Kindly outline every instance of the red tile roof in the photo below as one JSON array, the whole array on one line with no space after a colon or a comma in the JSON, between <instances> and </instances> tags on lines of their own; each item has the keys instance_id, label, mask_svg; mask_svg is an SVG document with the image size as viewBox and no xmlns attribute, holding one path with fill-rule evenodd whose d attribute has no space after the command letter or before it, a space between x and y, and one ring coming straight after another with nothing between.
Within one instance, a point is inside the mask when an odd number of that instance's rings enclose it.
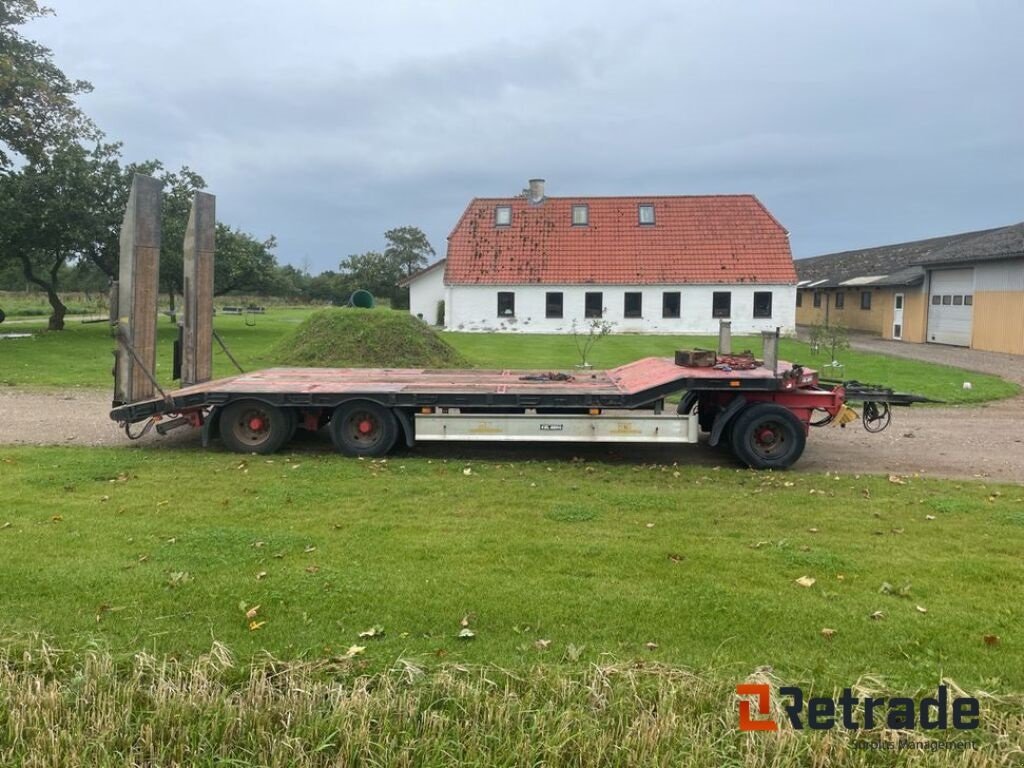
<instances>
[{"instance_id":1,"label":"red tile roof","mask_svg":"<svg viewBox=\"0 0 1024 768\"><path fill-rule=\"evenodd\" d=\"M545 198L537 205L522 197L473 199L449 236L445 282L451 284L576 284L797 283L787 232L753 195L718 195L712 196ZM583 203L589 206L588 226L572 226L572 206ZM655 209L655 225L638 224L638 205L651 204ZM512 210L511 226L495 226L495 207L508 205Z\"/></svg>"}]
</instances>

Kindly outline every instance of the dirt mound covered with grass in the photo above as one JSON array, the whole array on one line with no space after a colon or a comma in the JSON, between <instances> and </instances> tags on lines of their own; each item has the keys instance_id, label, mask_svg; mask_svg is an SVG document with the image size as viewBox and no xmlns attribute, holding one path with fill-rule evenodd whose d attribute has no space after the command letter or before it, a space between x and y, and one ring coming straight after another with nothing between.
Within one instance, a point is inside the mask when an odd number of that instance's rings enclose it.
<instances>
[{"instance_id":1,"label":"dirt mound covered with grass","mask_svg":"<svg viewBox=\"0 0 1024 768\"><path fill-rule=\"evenodd\" d=\"M379 367L446 368L470 367L468 361L433 330L421 321L404 312L385 309L370 310L345 308L332 308L316 311L300 324L294 332L280 340L270 354L278 365L318 367Z\"/></svg>"}]
</instances>

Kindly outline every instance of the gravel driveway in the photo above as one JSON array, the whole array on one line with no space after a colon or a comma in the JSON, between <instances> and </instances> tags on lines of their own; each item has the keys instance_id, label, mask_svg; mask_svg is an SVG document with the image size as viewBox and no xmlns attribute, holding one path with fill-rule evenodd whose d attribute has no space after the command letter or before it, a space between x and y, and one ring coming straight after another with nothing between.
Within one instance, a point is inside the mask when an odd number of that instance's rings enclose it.
<instances>
[{"instance_id":1,"label":"gravel driveway","mask_svg":"<svg viewBox=\"0 0 1024 768\"><path fill-rule=\"evenodd\" d=\"M882 434L867 434L857 422L843 429L831 426L813 430L804 455L797 466L802 472L889 473L958 478L988 478L1005 482L1024 483L1024 396L977 406L943 407L912 407L895 410L892 426ZM0 392L0 444L67 445L126 445L173 449L198 447L198 432L186 428L163 438L151 433L138 442L130 442L108 417L109 393L78 389L67 392L34 392L10 389ZM432 445L416 448L416 454L489 460L560 459L578 456L584 459L715 465L728 462L722 453L703 446L658 447L586 446L470 446ZM998 375L1024 384L1024 360L1018 357L931 345L905 344L858 338L851 340L857 348L937 362ZM330 450L329 441L321 434L298 440L295 450Z\"/></svg>"}]
</instances>

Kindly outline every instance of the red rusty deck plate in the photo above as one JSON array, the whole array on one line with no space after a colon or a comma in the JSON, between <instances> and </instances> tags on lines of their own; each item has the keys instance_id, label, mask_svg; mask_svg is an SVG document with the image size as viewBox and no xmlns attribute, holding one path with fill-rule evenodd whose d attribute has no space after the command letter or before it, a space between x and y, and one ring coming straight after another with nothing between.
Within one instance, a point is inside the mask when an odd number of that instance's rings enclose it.
<instances>
[{"instance_id":1,"label":"red rusty deck plate","mask_svg":"<svg viewBox=\"0 0 1024 768\"><path fill-rule=\"evenodd\" d=\"M682 379L731 380L758 380L771 379L789 370L793 366L780 360L778 374L763 368L727 372L715 369L677 366L672 358L649 357L606 371L570 371L571 381L527 381L519 377L544 373L536 370L504 370L448 369L442 370L347 368L272 368L208 382L168 393L173 397L210 392L257 394L264 393L315 394L375 393L474 394L563 394L632 395Z\"/></svg>"}]
</instances>

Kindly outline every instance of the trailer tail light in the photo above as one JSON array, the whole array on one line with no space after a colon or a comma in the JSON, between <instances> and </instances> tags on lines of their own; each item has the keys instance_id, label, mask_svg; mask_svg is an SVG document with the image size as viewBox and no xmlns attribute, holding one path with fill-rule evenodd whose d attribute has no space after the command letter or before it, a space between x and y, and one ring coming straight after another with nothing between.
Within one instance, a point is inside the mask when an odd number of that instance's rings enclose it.
<instances>
[{"instance_id":1,"label":"trailer tail light","mask_svg":"<svg viewBox=\"0 0 1024 768\"><path fill-rule=\"evenodd\" d=\"M737 380L730 380L729 382L729 386L732 387L736 388L741 386L741 381Z\"/></svg>"},{"instance_id":2,"label":"trailer tail light","mask_svg":"<svg viewBox=\"0 0 1024 768\"><path fill-rule=\"evenodd\" d=\"M592 408L588 411L590 416L597 416L601 414L602 413L601 409L597 408Z\"/></svg>"},{"instance_id":3,"label":"trailer tail light","mask_svg":"<svg viewBox=\"0 0 1024 768\"><path fill-rule=\"evenodd\" d=\"M421 407L420 412L422 414L432 414L434 411L434 409L430 407Z\"/></svg>"}]
</instances>

